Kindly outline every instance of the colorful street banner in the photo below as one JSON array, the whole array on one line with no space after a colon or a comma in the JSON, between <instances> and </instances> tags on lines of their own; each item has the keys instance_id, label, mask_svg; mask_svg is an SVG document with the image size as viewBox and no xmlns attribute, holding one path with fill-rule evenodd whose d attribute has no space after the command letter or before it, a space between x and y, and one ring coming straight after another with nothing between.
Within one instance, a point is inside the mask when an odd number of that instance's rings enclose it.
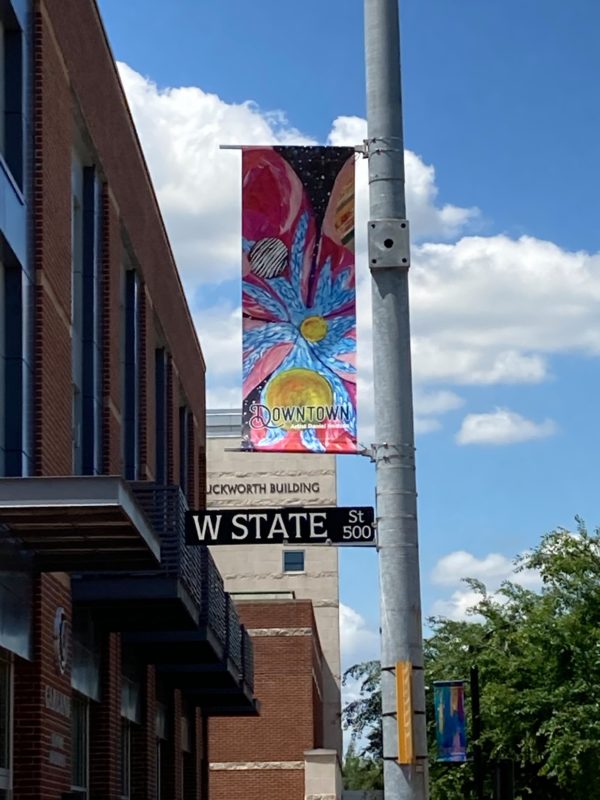
<instances>
[{"instance_id":1,"label":"colorful street banner","mask_svg":"<svg viewBox=\"0 0 600 800\"><path fill-rule=\"evenodd\" d=\"M437 761L448 763L461 763L467 761L465 708L464 703L464 681L459 681L434 682L434 707L438 756Z\"/></svg>"},{"instance_id":2,"label":"colorful street banner","mask_svg":"<svg viewBox=\"0 0 600 800\"><path fill-rule=\"evenodd\" d=\"M243 320L243 447L252 450L298 452L356 453L356 334L354 239L354 148L321 147L246 147L242 154L242 224L243 246L242 303Z\"/></svg>"}]
</instances>

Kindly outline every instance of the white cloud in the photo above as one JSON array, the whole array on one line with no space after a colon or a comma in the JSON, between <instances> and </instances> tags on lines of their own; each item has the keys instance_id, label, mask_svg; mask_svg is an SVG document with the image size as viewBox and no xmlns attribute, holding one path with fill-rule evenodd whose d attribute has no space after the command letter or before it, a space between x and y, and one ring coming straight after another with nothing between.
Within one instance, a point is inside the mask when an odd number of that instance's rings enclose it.
<instances>
[{"instance_id":1,"label":"white cloud","mask_svg":"<svg viewBox=\"0 0 600 800\"><path fill-rule=\"evenodd\" d=\"M492 593L497 591L502 583L509 580L522 586L534 590L540 589L542 583L539 573L533 570L523 570L516 572L514 563L511 559L500 553L490 553L480 558L465 550L459 550L448 554L439 559L432 571L430 577L431 583L437 586L456 587L449 597L439 598L433 603L432 611L434 615L447 617L451 619L460 620L469 617L468 612L480 599L480 595L463 582L465 578L475 578L484 583L488 591Z\"/></svg>"},{"instance_id":2,"label":"white cloud","mask_svg":"<svg viewBox=\"0 0 600 800\"><path fill-rule=\"evenodd\" d=\"M379 657L379 638L376 632L368 628L364 619L360 614L350 607L340 603L340 630L342 662L348 666L362 661L374 659Z\"/></svg>"},{"instance_id":3,"label":"white cloud","mask_svg":"<svg viewBox=\"0 0 600 800\"><path fill-rule=\"evenodd\" d=\"M515 240L505 236L464 236L464 232L477 217L479 211L440 202L434 167L413 152L405 151L407 204L413 242L410 288L416 430L421 433L440 429L441 415L458 407L428 409L425 398L461 385L538 384L551 376L551 357L556 354L600 355L600 255L565 251L552 243L525 236ZM161 88L123 63L118 65L189 298L201 298L204 286L234 279L239 275L240 247L240 153L219 150L219 144L315 143L310 136L295 129L281 112L264 112L251 102L232 104L197 87ZM370 276L366 267L366 225L368 218L367 159L357 158L357 276L359 348L359 401L362 409L360 438L367 443L373 440ZM222 330L215 314L196 313L209 372L209 388L220 397L232 396L239 383L240 338L239 311L228 307ZM328 144L361 144L366 136L366 123L362 118L343 116L332 121ZM549 435L551 423L547 421L527 432ZM525 431L512 420L509 431Z\"/></svg>"},{"instance_id":4,"label":"white cloud","mask_svg":"<svg viewBox=\"0 0 600 800\"><path fill-rule=\"evenodd\" d=\"M405 150L405 158L407 215L410 221L413 240L421 240L427 237L438 239L450 238L460 233L466 225L478 217L479 211L475 208L462 208L447 204L441 207L437 203L438 189L435 182L435 169L410 150ZM358 117L339 117L333 121L327 143L336 146L350 146L362 144L367 136L367 121ZM368 161L361 157L357 162L356 178L357 188L357 228L362 241L356 242L359 255L366 252L364 237L366 222L368 218ZM366 260L359 259L359 263L366 263Z\"/></svg>"},{"instance_id":5,"label":"white cloud","mask_svg":"<svg viewBox=\"0 0 600 800\"><path fill-rule=\"evenodd\" d=\"M525 418L515 412L502 408L498 408L493 413L469 414L464 418L460 429L456 436L457 443L461 445L482 444L504 445L523 442L536 439L546 438L556 433L557 427L554 421L547 419L540 423Z\"/></svg>"},{"instance_id":6,"label":"white cloud","mask_svg":"<svg viewBox=\"0 0 600 800\"><path fill-rule=\"evenodd\" d=\"M235 276L239 270L240 234L240 190L239 185L240 153L220 149L220 144L283 144L287 143L312 144L313 140L293 128L281 113L263 114L253 103L229 104L197 87L161 88L123 63L119 63L119 71L177 259L186 287L192 287L201 282L218 282Z\"/></svg>"},{"instance_id":7,"label":"white cloud","mask_svg":"<svg viewBox=\"0 0 600 800\"><path fill-rule=\"evenodd\" d=\"M498 553L490 553L482 559L478 559L473 554L460 549L441 558L437 563L431 575L432 582L437 585L455 585L465 577L476 577L484 582L492 581L496 583L506 579L513 571L513 562L505 556Z\"/></svg>"},{"instance_id":8,"label":"white cloud","mask_svg":"<svg viewBox=\"0 0 600 800\"><path fill-rule=\"evenodd\" d=\"M469 614L469 610L475 606L481 598L479 594L469 589L455 590L449 598L441 599L436 600L432 607L432 615L443 617L458 621L468 619L476 619L475 615Z\"/></svg>"}]
</instances>

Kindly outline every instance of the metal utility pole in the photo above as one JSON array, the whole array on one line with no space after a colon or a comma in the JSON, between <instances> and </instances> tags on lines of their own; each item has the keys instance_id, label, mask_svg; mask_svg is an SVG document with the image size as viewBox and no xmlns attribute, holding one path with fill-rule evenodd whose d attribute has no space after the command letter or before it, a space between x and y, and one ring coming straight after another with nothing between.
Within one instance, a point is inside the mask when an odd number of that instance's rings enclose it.
<instances>
[{"instance_id":1,"label":"metal utility pole","mask_svg":"<svg viewBox=\"0 0 600 800\"><path fill-rule=\"evenodd\" d=\"M405 210L405 181L401 92L398 0L365 0L365 19L370 207L369 238L369 264L372 275L373 353L375 408L375 443L373 453L376 465L378 536L380 553L382 697L385 800L426 800L428 793L427 754L416 496L408 286L410 258L408 227ZM412 697L411 764L398 764L399 734L396 712L396 664L402 661L412 663Z\"/></svg>"}]
</instances>

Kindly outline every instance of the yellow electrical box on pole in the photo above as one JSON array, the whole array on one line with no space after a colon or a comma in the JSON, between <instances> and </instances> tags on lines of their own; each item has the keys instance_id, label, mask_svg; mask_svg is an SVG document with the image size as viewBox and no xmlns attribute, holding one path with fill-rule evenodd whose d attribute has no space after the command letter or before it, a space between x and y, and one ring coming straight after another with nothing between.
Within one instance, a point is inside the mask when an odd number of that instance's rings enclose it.
<instances>
[{"instance_id":1,"label":"yellow electrical box on pole","mask_svg":"<svg viewBox=\"0 0 600 800\"><path fill-rule=\"evenodd\" d=\"M396 706L398 737L398 763L404 765L412 764L415 760L414 749L413 726L412 674L412 663L408 661L396 662Z\"/></svg>"}]
</instances>

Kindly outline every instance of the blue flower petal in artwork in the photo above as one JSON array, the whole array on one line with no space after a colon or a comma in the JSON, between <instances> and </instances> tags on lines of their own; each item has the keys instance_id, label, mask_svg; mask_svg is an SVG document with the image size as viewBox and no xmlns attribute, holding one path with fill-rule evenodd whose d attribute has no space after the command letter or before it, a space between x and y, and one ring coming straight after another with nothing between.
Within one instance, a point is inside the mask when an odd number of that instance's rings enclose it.
<instances>
[{"instance_id":1,"label":"blue flower petal in artwork","mask_svg":"<svg viewBox=\"0 0 600 800\"><path fill-rule=\"evenodd\" d=\"M328 326L328 330L326 338L322 340L328 344L332 341L337 342L344 338L356 325L356 320L354 315L349 314L345 314L327 318Z\"/></svg>"},{"instance_id":2,"label":"blue flower petal in artwork","mask_svg":"<svg viewBox=\"0 0 600 800\"><path fill-rule=\"evenodd\" d=\"M243 342L244 351L243 362L243 380L245 380L258 361L263 358L270 349L277 345L286 343L293 344L298 335L297 328L287 323L278 324L268 323L264 325L244 333Z\"/></svg>"},{"instance_id":3,"label":"blue flower petal in artwork","mask_svg":"<svg viewBox=\"0 0 600 800\"><path fill-rule=\"evenodd\" d=\"M351 278L352 274L352 269L348 267L339 272L334 282L334 288L333 286L335 292L346 291L352 290L349 282Z\"/></svg>"},{"instance_id":4,"label":"blue flower petal in artwork","mask_svg":"<svg viewBox=\"0 0 600 800\"><path fill-rule=\"evenodd\" d=\"M304 212L301 216L292 243L290 265L290 272L293 285L299 293L301 279L305 254L307 230L308 231L309 216L308 212Z\"/></svg>"},{"instance_id":5,"label":"blue flower petal in artwork","mask_svg":"<svg viewBox=\"0 0 600 800\"><path fill-rule=\"evenodd\" d=\"M258 443L257 447L271 447L279 443L284 439L285 439L288 433L285 429L279 428L270 428L266 434Z\"/></svg>"},{"instance_id":6,"label":"blue flower petal in artwork","mask_svg":"<svg viewBox=\"0 0 600 800\"><path fill-rule=\"evenodd\" d=\"M284 342L294 342L298 335L298 329L293 325L287 322L275 323L267 322L259 326L244 331L243 340L243 345L244 351L252 350L261 346L263 342L267 342L272 345Z\"/></svg>"},{"instance_id":7,"label":"blue flower petal in artwork","mask_svg":"<svg viewBox=\"0 0 600 800\"><path fill-rule=\"evenodd\" d=\"M332 357L354 352L356 349L356 340L350 337L346 337L339 339L334 336L327 336L325 339L315 345L315 351L321 359L326 356Z\"/></svg>"},{"instance_id":8,"label":"blue flower petal in artwork","mask_svg":"<svg viewBox=\"0 0 600 800\"><path fill-rule=\"evenodd\" d=\"M292 286L287 278L280 277L271 279L270 278L269 285L278 296L279 300L287 306L288 314L288 318L296 324L302 321L306 315L306 308L297 289Z\"/></svg>"},{"instance_id":9,"label":"blue flower petal in artwork","mask_svg":"<svg viewBox=\"0 0 600 800\"><path fill-rule=\"evenodd\" d=\"M256 302L266 312L270 314L280 321L289 321L289 316L284 306L275 297L265 290L247 281L243 281L242 285L243 293Z\"/></svg>"},{"instance_id":10,"label":"blue flower petal in artwork","mask_svg":"<svg viewBox=\"0 0 600 800\"><path fill-rule=\"evenodd\" d=\"M353 365L331 356L320 356L320 360L330 369L339 372L345 373L348 375L356 375L356 367Z\"/></svg>"},{"instance_id":11,"label":"blue flower petal in artwork","mask_svg":"<svg viewBox=\"0 0 600 800\"><path fill-rule=\"evenodd\" d=\"M315 429L306 429L301 432L301 441L307 448L313 452L325 452L325 447L323 444L318 438L314 430Z\"/></svg>"},{"instance_id":12,"label":"blue flower petal in artwork","mask_svg":"<svg viewBox=\"0 0 600 800\"><path fill-rule=\"evenodd\" d=\"M331 308L331 292L332 288L331 281L331 258L328 258L323 266L319 275L313 303L313 308L318 314L327 313Z\"/></svg>"},{"instance_id":13,"label":"blue flower petal in artwork","mask_svg":"<svg viewBox=\"0 0 600 800\"><path fill-rule=\"evenodd\" d=\"M248 253L256 243L255 241L249 240L245 238L242 238L242 250L244 253Z\"/></svg>"}]
</instances>

